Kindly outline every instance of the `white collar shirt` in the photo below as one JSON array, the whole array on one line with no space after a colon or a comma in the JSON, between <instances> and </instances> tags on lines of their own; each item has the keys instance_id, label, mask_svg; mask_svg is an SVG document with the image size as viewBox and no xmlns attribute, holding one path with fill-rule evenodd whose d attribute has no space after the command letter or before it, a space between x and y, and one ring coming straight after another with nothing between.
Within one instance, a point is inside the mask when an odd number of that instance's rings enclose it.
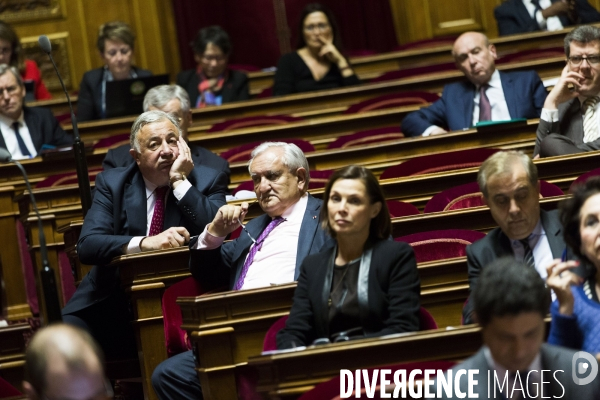
<instances>
[{"instance_id":1,"label":"white collar shirt","mask_svg":"<svg viewBox=\"0 0 600 400\"><path fill-rule=\"evenodd\" d=\"M10 152L12 158L16 160L27 159L37 156L37 152L33 143L30 132L24 120L24 113L22 112L19 118L15 121L3 115L0 115L0 129L6 145L6 149ZM16 138L16 133L13 127L14 122L19 122L19 133L31 155L32 156L27 156L23 155Z\"/></svg>"},{"instance_id":2,"label":"white collar shirt","mask_svg":"<svg viewBox=\"0 0 600 400\"><path fill-rule=\"evenodd\" d=\"M486 96L487 96L491 106L491 113L492 121L502 121L511 119L510 115L504 94L500 77L499 71L495 70L491 76L490 80L488 83L489 87L486 91ZM479 87L477 87L474 99L474 103L472 119L472 124L473 126L479 121L480 105L480 98Z\"/></svg>"}]
</instances>

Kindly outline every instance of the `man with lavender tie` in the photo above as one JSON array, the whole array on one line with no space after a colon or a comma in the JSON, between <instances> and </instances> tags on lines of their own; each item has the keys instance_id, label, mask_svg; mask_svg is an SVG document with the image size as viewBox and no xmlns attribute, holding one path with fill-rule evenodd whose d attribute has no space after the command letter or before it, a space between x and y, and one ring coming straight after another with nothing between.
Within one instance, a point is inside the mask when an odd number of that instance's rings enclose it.
<instances>
[{"instance_id":1,"label":"man with lavender tie","mask_svg":"<svg viewBox=\"0 0 600 400\"><path fill-rule=\"evenodd\" d=\"M250 221L237 239L224 244L225 237L239 227L248 210L248 204L244 203L240 206L227 205L220 208L215 217L198 238L190 241L191 254L190 265L193 276L202 281L215 273L229 274L229 287L233 290L241 290L291 282L297 279L300 265L305 257L333 245L333 240L321 229L319 216L322 202L307 193L309 178L309 166L304 154L296 145L279 142L266 142L254 149L248 166L259 204L265 214ZM160 399L202 398L201 387L194 369L193 353L189 351L170 358L159 365L154 372L152 378L153 387Z\"/></svg>"},{"instance_id":2,"label":"man with lavender tie","mask_svg":"<svg viewBox=\"0 0 600 400\"><path fill-rule=\"evenodd\" d=\"M470 128L479 122L508 120L522 118L538 118L547 94L542 82L535 71L499 72L494 65L497 58L495 46L491 44L486 36L477 32L465 32L454 42L452 53L456 66L468 80L450 84L444 87L442 97L430 106L408 114L402 122L402 131L405 136L427 136Z\"/></svg>"},{"instance_id":3,"label":"man with lavender tie","mask_svg":"<svg viewBox=\"0 0 600 400\"><path fill-rule=\"evenodd\" d=\"M114 168L97 175L93 203L85 218L77 247L78 256L83 264L94 265L90 273L85 276L74 295L62 310L64 322L78 326L89 331L102 347L108 359L137 354L130 321L132 317L129 310L128 299L119 284L119 270L108 265L112 259L125 254L185 246L191 236L199 234L225 203L225 193L227 189L227 177L225 173L200 165L194 166L190 150L182 136L176 118L162 111L147 111L135 120L131 132L131 154L136 162L126 167Z\"/></svg>"}]
</instances>

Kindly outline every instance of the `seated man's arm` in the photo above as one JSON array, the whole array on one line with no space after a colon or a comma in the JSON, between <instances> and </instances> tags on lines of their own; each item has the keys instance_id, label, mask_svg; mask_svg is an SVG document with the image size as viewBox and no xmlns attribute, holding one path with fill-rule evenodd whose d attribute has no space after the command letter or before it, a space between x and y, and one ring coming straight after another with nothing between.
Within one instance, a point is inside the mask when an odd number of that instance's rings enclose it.
<instances>
[{"instance_id":1,"label":"seated man's arm","mask_svg":"<svg viewBox=\"0 0 600 400\"><path fill-rule=\"evenodd\" d=\"M442 133L435 130L436 129L442 129L445 133L445 129L441 128L448 125L446 118L446 105L444 96L443 94L441 98L428 107L409 113L402 121L401 129L406 137L419 136L423 135L429 130L427 133Z\"/></svg>"},{"instance_id":2,"label":"seated man's arm","mask_svg":"<svg viewBox=\"0 0 600 400\"><path fill-rule=\"evenodd\" d=\"M469 285L469 292L473 293L475 287L482 267L480 261L473 255L472 245L468 245L466 248ZM463 324L470 324L475 322L473 319L473 306L470 296L467 301L463 307Z\"/></svg>"},{"instance_id":3,"label":"seated man's arm","mask_svg":"<svg viewBox=\"0 0 600 400\"><path fill-rule=\"evenodd\" d=\"M600 13L586 0L576 0L576 6L577 14L581 20L576 22L578 23L585 24L597 22L600 22Z\"/></svg>"},{"instance_id":4,"label":"seated man's arm","mask_svg":"<svg viewBox=\"0 0 600 400\"><path fill-rule=\"evenodd\" d=\"M542 81L539 76L535 71L530 71L534 76L532 79L532 93L533 99L532 97L534 107L536 112L535 118L540 117L543 107L548 95L548 92Z\"/></svg>"},{"instance_id":5,"label":"seated man's arm","mask_svg":"<svg viewBox=\"0 0 600 400\"><path fill-rule=\"evenodd\" d=\"M510 35L540 30L537 23L532 17L530 22L526 25L522 24L515 14L515 8L510 4L506 3L499 6L494 9L494 15L497 23L498 31L500 36Z\"/></svg>"}]
</instances>

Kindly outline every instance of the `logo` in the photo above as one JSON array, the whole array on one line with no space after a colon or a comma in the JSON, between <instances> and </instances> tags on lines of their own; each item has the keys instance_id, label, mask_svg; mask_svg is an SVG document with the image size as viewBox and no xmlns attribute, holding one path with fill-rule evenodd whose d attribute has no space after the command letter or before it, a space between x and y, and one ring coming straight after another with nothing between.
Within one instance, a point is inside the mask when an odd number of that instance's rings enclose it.
<instances>
[{"instance_id":1,"label":"logo","mask_svg":"<svg viewBox=\"0 0 600 400\"><path fill-rule=\"evenodd\" d=\"M579 351L573 355L572 362L572 377L575 384L580 385L586 385L592 382L596 377L598 373L598 363L595 357L588 353L583 351Z\"/></svg>"},{"instance_id":2,"label":"logo","mask_svg":"<svg viewBox=\"0 0 600 400\"><path fill-rule=\"evenodd\" d=\"M130 87L130 90L133 95L138 95L142 94L145 90L145 85L143 81L136 81L132 83Z\"/></svg>"}]
</instances>

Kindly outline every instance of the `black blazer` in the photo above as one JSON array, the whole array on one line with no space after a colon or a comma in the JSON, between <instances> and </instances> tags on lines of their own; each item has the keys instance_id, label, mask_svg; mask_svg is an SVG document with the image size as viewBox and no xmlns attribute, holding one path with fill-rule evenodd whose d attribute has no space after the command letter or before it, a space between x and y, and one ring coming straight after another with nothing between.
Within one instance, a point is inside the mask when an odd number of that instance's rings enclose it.
<instances>
[{"instance_id":1,"label":"black blazer","mask_svg":"<svg viewBox=\"0 0 600 400\"><path fill-rule=\"evenodd\" d=\"M85 277L75 293L63 310L63 314L68 314L88 307L119 291L119 269L105 266L114 258L123 254L123 247L135 236L146 236L147 222L145 182L136 163L124 168L117 168L102 172L96 176L96 185L93 203L86 216L77 246L78 255L82 263L95 266ZM214 217L219 207L225 204L225 174L203 166L196 166L188 178L192 186L179 202L170 191L166 206L163 228L183 226L193 235L199 234Z\"/></svg>"},{"instance_id":2,"label":"black blazer","mask_svg":"<svg viewBox=\"0 0 600 400\"><path fill-rule=\"evenodd\" d=\"M28 128L36 151L38 154L44 144L55 146L69 145L73 143L73 138L66 134L50 110L46 108L38 107L23 107L24 117L24 121ZM6 144L2 135L0 133L0 147L6 148Z\"/></svg>"},{"instance_id":3,"label":"black blazer","mask_svg":"<svg viewBox=\"0 0 600 400\"><path fill-rule=\"evenodd\" d=\"M227 177L227 184L229 184L230 178L230 172L229 163L224 159L204 148L193 144L189 144L194 165L202 165L216 170L225 173ZM103 169L106 170L118 167L125 167L135 162L134 158L130 155L129 151L131 147L128 143L108 151L102 163Z\"/></svg>"},{"instance_id":4,"label":"black blazer","mask_svg":"<svg viewBox=\"0 0 600 400\"><path fill-rule=\"evenodd\" d=\"M104 67L96 69L92 70L85 73L80 84L77 105L77 119L79 122L102 119L102 80L104 71ZM147 77L152 75L151 71L142 69L132 66L132 70L134 70L138 77Z\"/></svg>"},{"instance_id":5,"label":"black blazer","mask_svg":"<svg viewBox=\"0 0 600 400\"><path fill-rule=\"evenodd\" d=\"M190 267L192 275L201 282L211 282L203 286L214 286L220 284L226 284L228 279L230 291L234 288L243 267L247 255L252 244L251 240L246 233L242 232L240 236L233 241L224 243L221 247L211 250L198 250L194 249L197 237L190 241ZM301 264L305 257L318 252L334 244L333 239L319 227L320 221L319 217L322 201L308 194L308 202L299 233L296 260L296 267L294 279L298 278ZM249 221L246 227L253 237L257 238L272 220L266 213Z\"/></svg>"},{"instance_id":6,"label":"black blazer","mask_svg":"<svg viewBox=\"0 0 600 400\"><path fill-rule=\"evenodd\" d=\"M384 240L379 240L373 244L371 261L368 270L360 270L358 293L360 318L366 337L374 337L403 332L419 331L420 282L413 250L407 243ZM311 344L316 338L330 337L328 317L329 310L328 301L331 290L333 268L330 261L338 249L335 247L307 257L302 264L289 318L284 329L277 334L277 348L282 349Z\"/></svg>"},{"instance_id":7,"label":"black blazer","mask_svg":"<svg viewBox=\"0 0 600 400\"><path fill-rule=\"evenodd\" d=\"M484 268L493 261L504 256L514 256L510 240L502 231L499 226L491 231L483 238L466 247L469 281L470 291L472 292L477 284L478 278ZM557 210L549 211L541 210L540 219L549 243L553 258L560 258L566 247L562 233L562 227ZM473 307L469 298L463 309L463 318L465 324L472 323L472 317Z\"/></svg>"},{"instance_id":8,"label":"black blazer","mask_svg":"<svg viewBox=\"0 0 600 400\"><path fill-rule=\"evenodd\" d=\"M536 19L531 17L522 0L508 0L495 8L494 13L497 22L499 34L501 36L522 33L537 31L541 30ZM586 0L575 0L576 9L579 19L576 24L586 24L600 21L600 13ZM561 23L565 27L573 25L567 16L560 16ZM552 0L553 3L558 0Z\"/></svg>"},{"instance_id":9,"label":"black blazer","mask_svg":"<svg viewBox=\"0 0 600 400\"><path fill-rule=\"evenodd\" d=\"M237 101L247 100L250 98L249 91L249 85L247 75L239 71L233 70L228 70L228 76L222 88L222 104ZM199 78L195 69L180 72L177 76L176 83L187 91L190 98L192 108L194 108L199 94L198 88L199 82Z\"/></svg>"}]
</instances>

